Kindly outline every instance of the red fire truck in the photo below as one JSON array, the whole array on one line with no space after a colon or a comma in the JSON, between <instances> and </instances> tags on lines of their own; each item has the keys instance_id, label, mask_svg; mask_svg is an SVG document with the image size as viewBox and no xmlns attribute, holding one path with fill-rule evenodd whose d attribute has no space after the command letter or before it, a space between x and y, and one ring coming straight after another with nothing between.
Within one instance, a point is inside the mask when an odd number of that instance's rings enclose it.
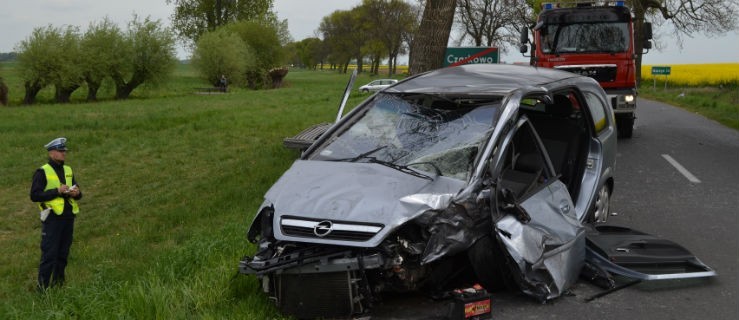
<instances>
[{"instance_id":1,"label":"red fire truck","mask_svg":"<svg viewBox=\"0 0 739 320\"><path fill-rule=\"evenodd\" d=\"M635 62L636 54L635 50L634 23L631 11L624 5L624 1L598 2L578 0L558 3L543 3L543 8L533 29L533 38L531 54L531 64L540 67L554 68L592 77L599 82L608 95L616 117L616 123L619 137L631 138L635 116L637 91ZM645 23L643 49L651 49L651 24ZM523 30L521 37L521 53L526 54L528 50L529 36L528 30Z\"/></svg>"}]
</instances>

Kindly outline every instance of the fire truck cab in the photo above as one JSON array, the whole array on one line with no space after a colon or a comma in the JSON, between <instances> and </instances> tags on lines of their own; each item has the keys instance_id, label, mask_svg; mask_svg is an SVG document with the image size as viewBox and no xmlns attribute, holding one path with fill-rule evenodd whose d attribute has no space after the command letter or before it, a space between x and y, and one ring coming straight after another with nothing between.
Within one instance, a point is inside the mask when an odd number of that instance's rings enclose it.
<instances>
[{"instance_id":1,"label":"fire truck cab","mask_svg":"<svg viewBox=\"0 0 739 320\"><path fill-rule=\"evenodd\" d=\"M598 2L578 0L568 2L544 3L536 25L532 28L533 42L530 42L528 30L522 31L520 52L525 55L528 51L527 42L531 44L531 64L539 67L554 68L595 78L607 93L616 117L616 124L619 137L628 138L632 136L635 117L637 90L635 61L636 55L634 25L632 14L622 1ZM651 48L651 24L645 22L644 27L645 41L643 45L644 50Z\"/></svg>"}]
</instances>

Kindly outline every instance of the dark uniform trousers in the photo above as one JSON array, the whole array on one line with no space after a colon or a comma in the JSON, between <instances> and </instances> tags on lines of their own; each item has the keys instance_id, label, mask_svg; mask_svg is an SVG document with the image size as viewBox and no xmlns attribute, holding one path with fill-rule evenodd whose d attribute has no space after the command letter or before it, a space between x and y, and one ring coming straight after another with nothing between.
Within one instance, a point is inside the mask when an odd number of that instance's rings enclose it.
<instances>
[{"instance_id":1,"label":"dark uniform trousers","mask_svg":"<svg viewBox=\"0 0 739 320\"><path fill-rule=\"evenodd\" d=\"M47 288L51 285L60 285L64 283L65 277L65 270L73 238L74 219L55 219L51 216L46 221L42 223L42 232L41 247L42 255L39 268L38 283L41 288Z\"/></svg>"}]
</instances>

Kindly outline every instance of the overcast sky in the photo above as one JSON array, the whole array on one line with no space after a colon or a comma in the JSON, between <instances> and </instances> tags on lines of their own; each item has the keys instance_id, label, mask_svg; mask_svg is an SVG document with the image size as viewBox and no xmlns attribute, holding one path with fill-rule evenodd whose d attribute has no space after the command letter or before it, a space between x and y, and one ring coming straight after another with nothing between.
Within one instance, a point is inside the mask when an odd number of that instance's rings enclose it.
<instances>
[{"instance_id":1,"label":"overcast sky","mask_svg":"<svg viewBox=\"0 0 739 320\"><path fill-rule=\"evenodd\" d=\"M84 30L91 21L99 21L106 16L121 26L125 26L135 12L140 16L150 16L154 19L161 19L167 26L173 7L162 0L2 0L0 14L0 52L11 52L19 42L29 36L33 28L51 24L55 26L76 25ZM662 42L665 47L662 51L653 50L643 58L645 64L715 63L720 62L739 62L739 33L734 32L722 37L709 38L700 34L685 39L683 49L679 49L668 36L671 30L654 30L663 37ZM359 4L362 0L274 0L274 8L280 19L287 19L290 31L295 41L313 36L323 17L336 10L347 10ZM502 62L525 61L518 52L512 52L501 57ZM182 58L187 58L187 53L180 48L178 55Z\"/></svg>"}]
</instances>

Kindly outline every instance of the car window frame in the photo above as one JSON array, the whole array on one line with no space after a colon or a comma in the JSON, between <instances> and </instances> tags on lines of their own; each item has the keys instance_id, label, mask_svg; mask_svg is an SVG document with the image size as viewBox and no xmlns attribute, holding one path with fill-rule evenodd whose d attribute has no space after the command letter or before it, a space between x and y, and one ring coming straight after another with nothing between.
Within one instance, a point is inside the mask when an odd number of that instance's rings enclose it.
<instances>
[{"instance_id":1,"label":"car window frame","mask_svg":"<svg viewBox=\"0 0 739 320\"><path fill-rule=\"evenodd\" d=\"M498 150L492 158L491 163L495 166L492 170L492 176L497 181L496 185L499 185L505 162L504 157L505 157L514 138L517 133L524 128L531 131L537 151L544 163L544 169L548 178L547 181L530 190L517 199L520 203L524 201L534 194L545 188L559 179L559 175L557 175L537 131L526 115L520 115L517 120L515 125L506 133L502 143L498 146Z\"/></svg>"}]
</instances>

